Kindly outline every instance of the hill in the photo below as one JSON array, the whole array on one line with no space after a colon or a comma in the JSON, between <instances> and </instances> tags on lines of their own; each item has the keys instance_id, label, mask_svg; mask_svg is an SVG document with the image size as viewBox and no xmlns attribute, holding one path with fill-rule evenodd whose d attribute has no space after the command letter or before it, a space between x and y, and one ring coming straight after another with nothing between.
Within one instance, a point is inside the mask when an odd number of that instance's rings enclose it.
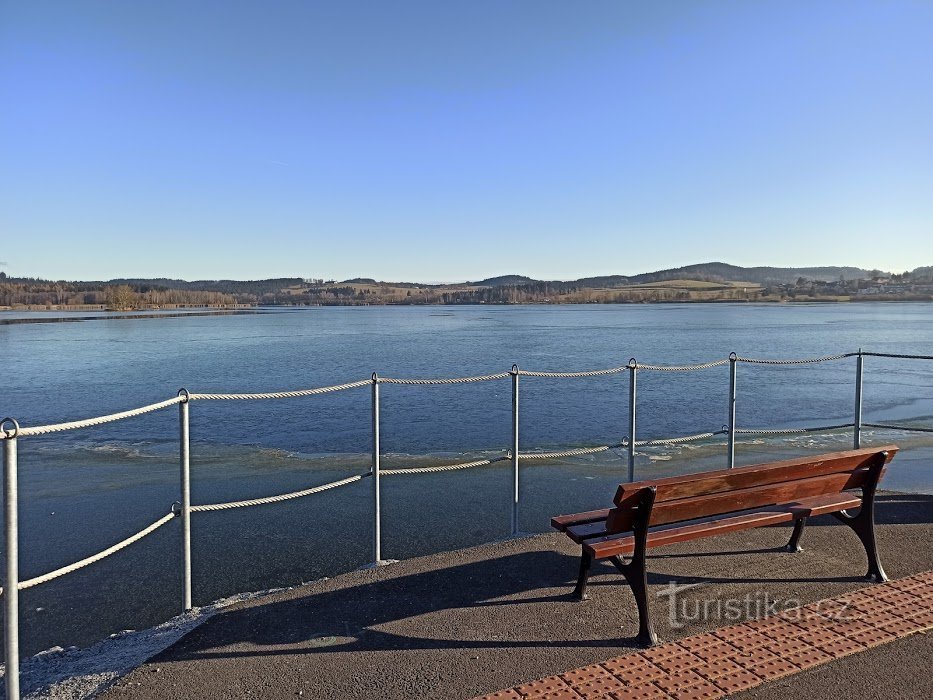
<instances>
[{"instance_id":1,"label":"hill","mask_svg":"<svg viewBox=\"0 0 933 700\"><path fill-rule=\"evenodd\" d=\"M630 277L630 282L636 284L674 279L694 279L708 281L716 281L733 280L751 282L759 284L791 284L801 277L811 280L830 282L843 278L847 280L868 279L881 271L851 267L832 266L822 267L742 267L720 262L711 262L641 274Z\"/></svg>"},{"instance_id":2,"label":"hill","mask_svg":"<svg viewBox=\"0 0 933 700\"><path fill-rule=\"evenodd\" d=\"M844 266L808 267L742 267L720 262L710 262L638 274L630 276L614 275L587 277L569 281L542 281L519 275L505 275L467 284L483 287L518 286L545 283L553 285L570 284L578 287L613 288L673 280L693 280L711 282L740 281L763 285L774 284L792 284L802 277L812 281L834 282L840 279L853 280L868 279L884 272Z\"/></svg>"},{"instance_id":3,"label":"hill","mask_svg":"<svg viewBox=\"0 0 933 700\"><path fill-rule=\"evenodd\" d=\"M490 278L475 282L467 282L466 284L470 286L488 287L511 286L534 283L538 281L526 276L520 275L506 275Z\"/></svg>"},{"instance_id":4,"label":"hill","mask_svg":"<svg viewBox=\"0 0 933 700\"><path fill-rule=\"evenodd\" d=\"M476 282L449 284L377 281L373 278L359 277L338 282L321 279L279 278L256 280L197 280L120 278L104 282L72 282L8 277L0 271L0 305L8 308L27 306L45 307L108 306L129 306L129 300L141 308L164 308L170 305L317 305L530 304L758 301L869 301L875 299L930 299L933 295L933 266L919 267L909 273L893 274L849 266L797 267L741 267L718 261L631 275L606 275L567 280L544 281L517 274L495 276Z\"/></svg>"}]
</instances>

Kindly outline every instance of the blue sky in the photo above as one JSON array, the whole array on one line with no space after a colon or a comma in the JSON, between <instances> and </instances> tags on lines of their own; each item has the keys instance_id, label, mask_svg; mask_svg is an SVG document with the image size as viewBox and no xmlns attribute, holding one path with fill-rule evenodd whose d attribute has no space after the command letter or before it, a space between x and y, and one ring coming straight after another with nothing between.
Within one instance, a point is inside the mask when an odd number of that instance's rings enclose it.
<instances>
[{"instance_id":1,"label":"blue sky","mask_svg":"<svg viewBox=\"0 0 933 700\"><path fill-rule=\"evenodd\" d=\"M0 7L0 255L6 274L88 279L136 276L198 279L285 276L453 281L511 273L551 279L644 271L714 260L746 265L855 265L900 271L933 261L933 1L491 2L52 2L7 0Z\"/></svg>"}]
</instances>

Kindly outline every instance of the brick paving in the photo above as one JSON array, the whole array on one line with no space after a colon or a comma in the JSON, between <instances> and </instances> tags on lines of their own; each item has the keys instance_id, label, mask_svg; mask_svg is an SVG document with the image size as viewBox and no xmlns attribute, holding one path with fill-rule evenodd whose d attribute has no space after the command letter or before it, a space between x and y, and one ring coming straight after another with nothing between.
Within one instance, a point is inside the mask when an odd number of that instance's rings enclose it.
<instances>
[{"instance_id":1,"label":"brick paving","mask_svg":"<svg viewBox=\"0 0 933 700\"><path fill-rule=\"evenodd\" d=\"M548 677L482 696L475 700L615 700L649 698L684 700L721 698L913 634L933 629L933 570L866 588L782 612L778 615L726 627Z\"/></svg>"}]
</instances>

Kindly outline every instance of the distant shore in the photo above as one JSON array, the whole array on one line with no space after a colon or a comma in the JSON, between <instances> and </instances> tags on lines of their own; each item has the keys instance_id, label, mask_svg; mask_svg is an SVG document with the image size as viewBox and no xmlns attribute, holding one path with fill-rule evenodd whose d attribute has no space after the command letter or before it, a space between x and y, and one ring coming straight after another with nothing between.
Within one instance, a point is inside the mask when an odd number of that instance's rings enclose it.
<instances>
[{"instance_id":1,"label":"distant shore","mask_svg":"<svg viewBox=\"0 0 933 700\"><path fill-rule=\"evenodd\" d=\"M55 311L76 312L98 312L121 313L147 311L168 311L192 309L215 309L219 310L234 309L247 309L254 308L258 305L254 303L230 303L228 304L176 304L146 305L135 308L127 308L121 309L109 307L104 304L82 304L78 305L64 304L30 304L6 306L0 306L0 312L6 311L21 312Z\"/></svg>"},{"instance_id":2,"label":"distant shore","mask_svg":"<svg viewBox=\"0 0 933 700\"><path fill-rule=\"evenodd\" d=\"M146 310L131 312L107 311L101 311L94 315L76 315L87 311L75 311L56 309L46 309L42 311L46 315L40 316L5 318L0 315L0 326L6 325L48 323L66 323L99 320L146 320L188 317L228 315L255 314L263 312L253 308L216 308L209 310L192 310L188 311L181 309L172 311ZM51 315L54 310L70 314L67 316L57 316ZM21 311L16 309L10 313Z\"/></svg>"},{"instance_id":3,"label":"distant shore","mask_svg":"<svg viewBox=\"0 0 933 700\"><path fill-rule=\"evenodd\" d=\"M809 304L933 302L933 296L887 296L817 297L775 298L759 297L751 299L717 298L689 299L636 299L620 301L598 300L583 301L555 300L511 302L507 301L498 302L466 301L451 303L440 301L382 301L350 302L346 301L302 303L263 303L197 304L158 305L127 309L108 308L104 305L26 305L0 306L0 312L57 312L72 313L85 312L106 313L110 317L148 312L168 312L179 311L189 315L198 309L211 310L206 313L222 313L228 311L253 311L264 307L271 308L369 307L374 306L555 306L614 305L729 304Z\"/></svg>"}]
</instances>

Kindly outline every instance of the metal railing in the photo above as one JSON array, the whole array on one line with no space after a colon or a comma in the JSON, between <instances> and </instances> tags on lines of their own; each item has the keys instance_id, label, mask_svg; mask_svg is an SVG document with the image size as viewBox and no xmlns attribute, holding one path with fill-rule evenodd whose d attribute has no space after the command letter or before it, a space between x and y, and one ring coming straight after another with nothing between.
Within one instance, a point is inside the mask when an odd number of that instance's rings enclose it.
<instances>
[{"instance_id":1,"label":"metal railing","mask_svg":"<svg viewBox=\"0 0 933 700\"><path fill-rule=\"evenodd\" d=\"M0 440L3 444L3 489L6 571L5 585L0 591L4 599L5 672L6 699L19 700L19 615L18 592L64 576L103 559L144 538L176 518L181 520L181 544L183 568L182 611L192 608L191 545L190 514L277 503L311 495L371 478L373 505L373 565L382 564L381 503L380 477L455 471L509 461L512 469L511 533L517 536L520 499L520 467L522 462L583 456L623 448L627 450L628 480L634 482L636 447L679 444L727 435L727 467L734 468L736 435L787 435L853 428L853 447L860 447L862 427L933 433L933 428L862 422L862 391L865 357L933 360L933 356L866 352L859 352L795 360L748 358L731 353L728 358L695 365L640 365L633 357L626 365L602 370L564 372L520 370L516 364L507 372L479 376L432 379L404 379L380 377L375 371L369 379L313 389L267 393L192 393L183 388L171 399L118 413L59 424L22 427L12 417L0 420ZM19 439L107 424L178 405L179 413L180 500L172 504L170 511L140 531L98 553L64 567L24 581L19 581L17 461ZM279 399L305 397L365 387L371 386L371 468L367 472L303 490L262 498L222 503L191 505L189 408L192 401ZM462 384L511 379L511 446L502 456L446 465L383 470L380 463L380 384L392 384L414 386ZM519 378L584 378L625 373L629 376L628 435L620 443L552 452L519 453ZM835 425L780 429L736 427L737 367L739 363L786 366L805 365L838 360L856 356L854 422ZM729 365L728 423L722 429L686 436L647 440L636 440L637 379L639 371L689 372Z\"/></svg>"}]
</instances>

